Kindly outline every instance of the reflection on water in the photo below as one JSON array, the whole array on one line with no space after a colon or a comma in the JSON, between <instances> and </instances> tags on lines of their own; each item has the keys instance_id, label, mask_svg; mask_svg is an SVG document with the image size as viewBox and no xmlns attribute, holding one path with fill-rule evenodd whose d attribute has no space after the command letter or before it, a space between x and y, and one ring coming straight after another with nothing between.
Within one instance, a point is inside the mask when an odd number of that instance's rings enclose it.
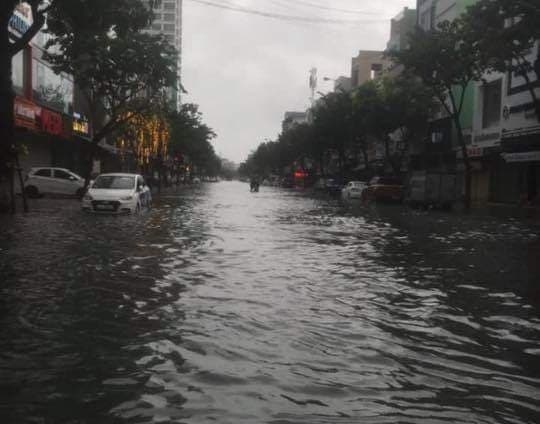
<instances>
[{"instance_id":1,"label":"reflection on water","mask_svg":"<svg viewBox=\"0 0 540 424\"><path fill-rule=\"evenodd\" d=\"M221 183L163 196L152 212L140 217L108 217L83 215L67 201L43 202L30 216L3 219L0 238L0 422L5 423L258 423L540 423L539 226L531 222L477 215L467 217L408 211L396 206L345 208L333 201L312 199L296 192L265 188L253 194L241 183Z\"/></svg>"}]
</instances>

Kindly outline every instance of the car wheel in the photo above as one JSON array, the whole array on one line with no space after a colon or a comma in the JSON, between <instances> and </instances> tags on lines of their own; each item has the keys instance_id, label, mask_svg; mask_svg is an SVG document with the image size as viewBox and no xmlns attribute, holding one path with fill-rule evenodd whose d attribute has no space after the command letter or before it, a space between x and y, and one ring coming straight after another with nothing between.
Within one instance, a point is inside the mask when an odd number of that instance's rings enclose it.
<instances>
[{"instance_id":1,"label":"car wheel","mask_svg":"<svg viewBox=\"0 0 540 424\"><path fill-rule=\"evenodd\" d=\"M27 186L26 188L25 186L25 191L26 195L30 198L38 198L39 196L39 190L34 186Z\"/></svg>"}]
</instances>

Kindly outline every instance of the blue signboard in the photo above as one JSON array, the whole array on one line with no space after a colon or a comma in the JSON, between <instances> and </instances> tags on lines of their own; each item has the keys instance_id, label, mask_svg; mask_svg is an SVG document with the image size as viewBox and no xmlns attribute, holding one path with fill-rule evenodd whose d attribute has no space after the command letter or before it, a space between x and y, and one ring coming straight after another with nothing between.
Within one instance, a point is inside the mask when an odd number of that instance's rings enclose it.
<instances>
[{"instance_id":1,"label":"blue signboard","mask_svg":"<svg viewBox=\"0 0 540 424\"><path fill-rule=\"evenodd\" d=\"M30 26L28 22L18 15L17 14L13 14L9 22L9 27L16 31L17 32L21 35L23 35L28 30Z\"/></svg>"}]
</instances>

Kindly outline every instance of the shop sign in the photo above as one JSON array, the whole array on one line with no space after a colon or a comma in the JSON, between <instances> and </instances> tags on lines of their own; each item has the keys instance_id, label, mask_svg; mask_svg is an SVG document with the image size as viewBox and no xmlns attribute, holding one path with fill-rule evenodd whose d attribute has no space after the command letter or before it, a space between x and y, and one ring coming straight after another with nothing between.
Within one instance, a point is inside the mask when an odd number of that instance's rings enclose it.
<instances>
[{"instance_id":1,"label":"shop sign","mask_svg":"<svg viewBox=\"0 0 540 424\"><path fill-rule=\"evenodd\" d=\"M89 123L87 119L83 116L77 113L76 112L73 116L73 124L72 128L74 133L84 136L88 137L90 133L89 130Z\"/></svg>"},{"instance_id":2,"label":"shop sign","mask_svg":"<svg viewBox=\"0 0 540 424\"><path fill-rule=\"evenodd\" d=\"M20 98L16 98L14 104L15 126L27 128L33 130L38 130L38 121L41 115L41 108L30 101L24 100Z\"/></svg>"},{"instance_id":3,"label":"shop sign","mask_svg":"<svg viewBox=\"0 0 540 424\"><path fill-rule=\"evenodd\" d=\"M41 129L46 132L50 134L57 135L62 135L63 131L63 123L62 116L58 113L46 109L42 109L41 116Z\"/></svg>"},{"instance_id":4,"label":"shop sign","mask_svg":"<svg viewBox=\"0 0 540 424\"><path fill-rule=\"evenodd\" d=\"M528 151L530 152L512 153L505 153L501 155L507 163L526 162L531 162L540 161L540 151Z\"/></svg>"},{"instance_id":5,"label":"shop sign","mask_svg":"<svg viewBox=\"0 0 540 424\"><path fill-rule=\"evenodd\" d=\"M27 32L31 25L30 19L31 15L31 11L29 6L22 4L18 4L15 10L15 12L11 17L8 24L9 28L16 32L21 36Z\"/></svg>"},{"instance_id":6,"label":"shop sign","mask_svg":"<svg viewBox=\"0 0 540 424\"><path fill-rule=\"evenodd\" d=\"M483 153L483 148L474 146L470 147L468 147L467 150L468 157L473 158L478 157L482 157L484 152Z\"/></svg>"}]
</instances>

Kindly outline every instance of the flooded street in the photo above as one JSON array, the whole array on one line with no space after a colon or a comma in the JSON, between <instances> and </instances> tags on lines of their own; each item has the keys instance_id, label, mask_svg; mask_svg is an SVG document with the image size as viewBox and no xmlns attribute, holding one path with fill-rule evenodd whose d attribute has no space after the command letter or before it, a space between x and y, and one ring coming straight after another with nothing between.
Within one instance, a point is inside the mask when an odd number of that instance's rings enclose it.
<instances>
[{"instance_id":1,"label":"flooded street","mask_svg":"<svg viewBox=\"0 0 540 424\"><path fill-rule=\"evenodd\" d=\"M137 217L92 216L81 213L75 201L39 199L29 216L3 217L0 229L0 423L37 423L250 423L540 423L540 225L531 221L481 215L463 216L407 210L398 206L346 208L334 200L315 199L293 191L265 187L251 195L246 183L224 182L169 193L156 200L154 210Z\"/></svg>"}]
</instances>

